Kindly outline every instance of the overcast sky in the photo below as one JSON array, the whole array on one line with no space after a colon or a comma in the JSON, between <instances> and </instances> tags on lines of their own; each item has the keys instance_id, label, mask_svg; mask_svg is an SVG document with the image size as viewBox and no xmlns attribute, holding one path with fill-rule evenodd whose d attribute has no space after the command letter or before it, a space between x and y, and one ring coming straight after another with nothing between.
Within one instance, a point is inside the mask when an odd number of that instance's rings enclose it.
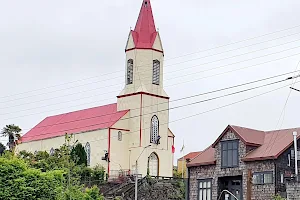
<instances>
[{"instance_id":1,"label":"overcast sky","mask_svg":"<svg viewBox=\"0 0 300 200\"><path fill-rule=\"evenodd\" d=\"M125 60L124 50L130 27L134 27L138 15L142 0L77 1L60 0L44 1L30 0L20 1L0 1L0 83L1 87L0 106L0 127L13 123L19 125L25 133L47 116L116 102L116 97L123 87ZM165 89L172 100L263 78L295 70L300 58L300 0L254 0L242 1L230 0L224 1L184 0L151 0L157 28L160 32L165 53L165 69L164 79ZM287 105L282 126L276 126L289 92L288 86L278 91L218 110L169 124L176 137L176 158L181 156L179 151L184 138L186 148L185 153L202 150L214 142L228 124L232 124L262 130L272 130L278 128L300 127L299 111L300 93L292 92ZM205 103L193 105L170 111L170 122L212 109L280 87L292 82L285 82L271 86ZM171 102L171 107L198 101L266 83L264 82L241 88L181 101ZM239 43L235 42L285 29L287 30ZM205 50L231 43L235 44L207 51ZM215 75L240 68L244 69L220 75ZM294 86L300 88L300 83ZM278 78L268 82L282 79ZM190 56L182 56L192 53Z\"/></svg>"}]
</instances>

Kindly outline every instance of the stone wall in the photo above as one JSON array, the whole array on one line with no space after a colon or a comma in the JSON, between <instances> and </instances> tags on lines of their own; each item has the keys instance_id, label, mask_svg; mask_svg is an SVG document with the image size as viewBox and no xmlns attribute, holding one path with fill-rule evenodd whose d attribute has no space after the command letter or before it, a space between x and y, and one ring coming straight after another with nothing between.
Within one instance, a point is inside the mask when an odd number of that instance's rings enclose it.
<instances>
[{"instance_id":1,"label":"stone wall","mask_svg":"<svg viewBox=\"0 0 300 200\"><path fill-rule=\"evenodd\" d=\"M247 190L248 169L252 169L252 172L256 172L273 171L273 180L275 180L275 167L273 160L268 161L243 162L242 159L248 152L255 148L246 146L243 142L239 140L239 166L234 168L221 168L221 144L220 142L216 145L215 150L216 165L203 166L193 167L190 168L190 200L197 200L198 194L198 180L212 178L212 199L217 199L219 190L218 185L218 181L219 177L238 176L242 176L242 185L243 199L246 200ZM273 181L273 184L255 185L252 186L252 200L266 200L271 199L275 192L275 181ZM230 140L234 140L238 139L232 131L228 131L220 141Z\"/></svg>"},{"instance_id":2,"label":"stone wall","mask_svg":"<svg viewBox=\"0 0 300 200\"><path fill-rule=\"evenodd\" d=\"M300 194L300 183L294 182L290 182L286 184L286 188L288 200L299 200Z\"/></svg>"}]
</instances>

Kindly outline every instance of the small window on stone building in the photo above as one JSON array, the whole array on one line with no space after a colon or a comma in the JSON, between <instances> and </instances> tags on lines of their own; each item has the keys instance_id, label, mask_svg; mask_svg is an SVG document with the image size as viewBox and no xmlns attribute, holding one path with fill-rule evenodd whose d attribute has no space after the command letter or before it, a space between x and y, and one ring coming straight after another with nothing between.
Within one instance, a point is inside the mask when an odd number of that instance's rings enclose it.
<instances>
[{"instance_id":1,"label":"small window on stone building","mask_svg":"<svg viewBox=\"0 0 300 200\"><path fill-rule=\"evenodd\" d=\"M121 141L122 141L122 132L120 130L118 133L118 140Z\"/></svg>"},{"instance_id":2,"label":"small window on stone building","mask_svg":"<svg viewBox=\"0 0 300 200\"><path fill-rule=\"evenodd\" d=\"M273 182L273 172L257 172L253 174L253 184L272 184Z\"/></svg>"},{"instance_id":3,"label":"small window on stone building","mask_svg":"<svg viewBox=\"0 0 300 200\"><path fill-rule=\"evenodd\" d=\"M284 183L284 174L282 172L280 175L280 183L284 184L282 183Z\"/></svg>"},{"instance_id":4,"label":"small window on stone building","mask_svg":"<svg viewBox=\"0 0 300 200\"><path fill-rule=\"evenodd\" d=\"M127 62L127 78L126 83L128 84L132 84L133 82L133 59L129 59Z\"/></svg>"},{"instance_id":5,"label":"small window on stone building","mask_svg":"<svg viewBox=\"0 0 300 200\"><path fill-rule=\"evenodd\" d=\"M232 167L237 167L238 165L238 140L231 140L229 141L225 141L221 142L221 165L223 168Z\"/></svg>"},{"instance_id":6,"label":"small window on stone building","mask_svg":"<svg viewBox=\"0 0 300 200\"><path fill-rule=\"evenodd\" d=\"M160 81L160 61L156 60L153 60L153 81L152 83L156 85L159 85Z\"/></svg>"},{"instance_id":7,"label":"small window on stone building","mask_svg":"<svg viewBox=\"0 0 300 200\"><path fill-rule=\"evenodd\" d=\"M204 180L198 180L198 200L212 200L212 183L211 179L208 179Z\"/></svg>"}]
</instances>

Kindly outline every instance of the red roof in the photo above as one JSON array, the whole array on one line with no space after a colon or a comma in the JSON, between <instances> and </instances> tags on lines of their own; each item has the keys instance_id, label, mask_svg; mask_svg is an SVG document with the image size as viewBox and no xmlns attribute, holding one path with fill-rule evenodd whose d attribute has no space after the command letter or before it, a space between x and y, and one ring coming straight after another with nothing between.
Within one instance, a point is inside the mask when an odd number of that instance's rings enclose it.
<instances>
[{"instance_id":1,"label":"red roof","mask_svg":"<svg viewBox=\"0 0 300 200\"><path fill-rule=\"evenodd\" d=\"M110 104L108 105L102 106L81 110L63 114L52 116L46 118L41 122L24 135L21 140L22 142L26 142L39 140L62 136L66 133L70 134L90 131L108 128L112 126L122 117L130 110L117 111L117 104Z\"/></svg>"},{"instance_id":2,"label":"red roof","mask_svg":"<svg viewBox=\"0 0 300 200\"><path fill-rule=\"evenodd\" d=\"M157 35L157 33L153 16L152 11L150 0L143 0L142 6L140 12L134 31L131 31L133 38L135 46L135 48L150 49L153 47L154 42Z\"/></svg>"},{"instance_id":3,"label":"red roof","mask_svg":"<svg viewBox=\"0 0 300 200\"><path fill-rule=\"evenodd\" d=\"M191 161L190 163L187 163L187 166L190 167L194 166L209 165L215 164L215 151L213 147L211 146L210 146L192 160Z\"/></svg>"},{"instance_id":4,"label":"red roof","mask_svg":"<svg viewBox=\"0 0 300 200\"><path fill-rule=\"evenodd\" d=\"M287 149L293 144L293 137L292 133L296 130L300 134L300 128L295 128L291 129L268 131L266 132L247 128L236 126L229 125L220 136L213 145L208 148L196 157L189 163L187 165L188 167L206 165L215 164L216 160L215 159L215 148L214 148L224 135L229 129L235 133L237 137L247 145L253 146L257 146L257 148L246 155L242 160L245 161L252 161L261 160L276 159ZM300 138L300 135L297 136Z\"/></svg>"},{"instance_id":5,"label":"red roof","mask_svg":"<svg viewBox=\"0 0 300 200\"><path fill-rule=\"evenodd\" d=\"M258 160L273 159L277 159L281 154L282 153L293 144L293 137L292 133L295 131L299 133L300 133L300 128L296 128L292 129L278 130L273 131L269 131L265 133L265 137L264 144L247 155L243 160L246 161ZM298 139L299 137L300 135L298 135Z\"/></svg>"},{"instance_id":6,"label":"red roof","mask_svg":"<svg viewBox=\"0 0 300 200\"><path fill-rule=\"evenodd\" d=\"M194 158L202 152L200 151L196 152L191 152L184 156L185 161L187 159L193 159ZM182 157L177 160L182 160L183 157Z\"/></svg>"},{"instance_id":7,"label":"red roof","mask_svg":"<svg viewBox=\"0 0 300 200\"><path fill-rule=\"evenodd\" d=\"M264 142L265 132L248 128L241 127L232 125L228 125L227 127L213 144L212 146L215 147L215 146L227 132L229 129L239 138L247 145L259 146L263 144Z\"/></svg>"}]
</instances>

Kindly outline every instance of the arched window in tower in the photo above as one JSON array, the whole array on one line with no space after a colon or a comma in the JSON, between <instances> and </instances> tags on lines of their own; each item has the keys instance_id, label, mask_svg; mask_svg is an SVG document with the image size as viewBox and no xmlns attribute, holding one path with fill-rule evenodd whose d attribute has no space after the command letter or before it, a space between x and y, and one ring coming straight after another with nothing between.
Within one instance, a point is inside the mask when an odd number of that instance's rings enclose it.
<instances>
[{"instance_id":1,"label":"arched window in tower","mask_svg":"<svg viewBox=\"0 0 300 200\"><path fill-rule=\"evenodd\" d=\"M118 133L118 140L121 141L122 141L122 132L120 130Z\"/></svg>"},{"instance_id":2,"label":"arched window in tower","mask_svg":"<svg viewBox=\"0 0 300 200\"><path fill-rule=\"evenodd\" d=\"M127 62L127 84L132 84L133 82L133 59L129 59Z\"/></svg>"},{"instance_id":3,"label":"arched window in tower","mask_svg":"<svg viewBox=\"0 0 300 200\"><path fill-rule=\"evenodd\" d=\"M156 60L153 60L153 81L152 83L156 85L159 85L160 79L160 61Z\"/></svg>"},{"instance_id":4,"label":"arched window in tower","mask_svg":"<svg viewBox=\"0 0 300 200\"><path fill-rule=\"evenodd\" d=\"M159 121L157 116L155 115L154 115L151 120L151 126L150 139L150 143L157 143L159 136Z\"/></svg>"},{"instance_id":5,"label":"arched window in tower","mask_svg":"<svg viewBox=\"0 0 300 200\"><path fill-rule=\"evenodd\" d=\"M90 161L91 149L90 144L88 141L85 146L85 149L87 157L87 166L90 166Z\"/></svg>"}]
</instances>

